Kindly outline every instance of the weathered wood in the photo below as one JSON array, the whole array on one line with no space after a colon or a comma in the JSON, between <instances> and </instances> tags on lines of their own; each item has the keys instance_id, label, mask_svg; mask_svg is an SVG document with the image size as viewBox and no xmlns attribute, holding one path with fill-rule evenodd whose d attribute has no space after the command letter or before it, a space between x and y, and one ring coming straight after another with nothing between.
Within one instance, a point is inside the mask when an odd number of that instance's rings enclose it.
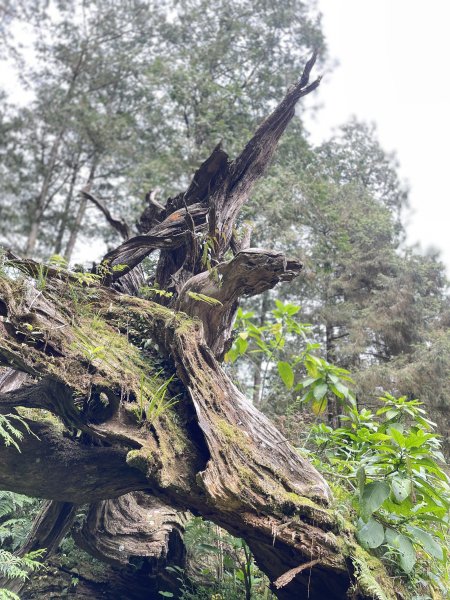
<instances>
[{"instance_id":1,"label":"weathered wood","mask_svg":"<svg viewBox=\"0 0 450 600\"><path fill-rule=\"evenodd\" d=\"M206 342L216 357L221 359L228 348L228 343L231 339L231 332L238 304L240 298L254 296L274 287L278 283L282 281L289 281L298 276L303 265L296 259L287 259L282 253L256 248L239 251L232 260L220 264L210 271L205 271L190 278L180 290L175 304L175 308L200 319L203 324L203 331ZM207 297L204 302L199 294ZM214 303L208 302L208 298L213 299Z\"/></svg>"},{"instance_id":2,"label":"weathered wood","mask_svg":"<svg viewBox=\"0 0 450 600\"><path fill-rule=\"evenodd\" d=\"M89 551L118 564L117 550L122 544L129 557L138 552L163 556L179 528L162 522L158 532L136 525L144 504L157 502L178 511L191 510L247 541L259 566L268 576L279 599L343 600L353 585L351 557L355 547L352 530L343 528L330 507L331 491L321 475L238 390L217 362L226 348L239 298L263 292L298 275L302 264L279 253L258 249L237 250L235 221L255 182L266 170L279 139L294 114L296 101L319 86L319 79L309 85L309 75L315 60L313 55L299 81L258 129L241 154L232 162L218 145L195 175L187 191L158 206L153 199L142 224L143 235L128 238L129 230L96 202L112 226L121 232L124 242L105 256L100 271L103 284L83 282L76 275L9 256L25 275L9 279L0 276L0 364L24 373L23 389L14 376L0 396L0 412L24 411L32 433L21 440L21 451L0 446L0 487L68 504L93 503L87 527L78 537ZM161 250L153 283L174 295L161 297L160 304L122 294L111 287L124 280L123 290L135 294L140 281L136 268L155 249ZM168 396L160 399L149 387L153 381L159 390L166 380ZM215 305L200 300L199 294L215 299ZM236 254L230 262L224 255L231 247ZM45 418L36 408L49 410ZM29 278L38 278L40 290ZM95 537L101 525L107 531Z\"/></svg>"},{"instance_id":3,"label":"weathered wood","mask_svg":"<svg viewBox=\"0 0 450 600\"><path fill-rule=\"evenodd\" d=\"M81 410L79 418L84 420L86 437L91 429L95 435L87 447L86 439L68 436L61 424L30 421L30 427L40 438L25 435L20 454L13 448L0 448L1 472L0 487L65 502L94 502L116 497L134 490L148 491L162 502L179 510L192 510L247 540L258 563L273 581L289 570L311 560L311 551L319 561L307 575L300 574L276 593L281 598L303 594L309 580L310 598L340 598L351 583L338 525L328 507L331 496L327 484L315 469L291 447L270 421L246 400L224 373L204 339L202 324L178 312L98 286L79 291L77 310L87 301L89 313L104 320L102 335L110 335L110 356L88 360L72 341L80 338L79 328L90 331L92 345L101 342L92 328L92 319L68 306L65 283L56 278L48 282L38 303L32 294L21 295L20 313L14 301L14 290L2 293L10 285L0 280L0 294L6 306L11 327L4 333L0 348L0 357L21 366L28 373L32 368L39 379L34 407L42 397L46 408L50 406L41 389L51 379L74 390L82 407L86 396L109 392L112 408ZM126 373L127 365L122 356L113 356L120 351L119 339L138 362L137 350L127 346L130 333L138 346L141 339L152 339L175 368L180 380L178 402L149 424L140 426L130 409L137 406L132 398L133 382ZM43 347L35 348L34 340L21 337L23 315L44 333L49 348L58 349L50 358ZM10 394L16 393L16 404L29 403L30 390L28 385L23 392L19 390L6 393L8 411L14 402ZM64 401L51 404L51 411L71 419ZM152 359L141 353L142 363L136 362L135 369L149 367ZM123 400L115 404L113 400L119 392L118 386L123 388Z\"/></svg>"},{"instance_id":4,"label":"weathered wood","mask_svg":"<svg viewBox=\"0 0 450 600\"><path fill-rule=\"evenodd\" d=\"M77 544L93 556L103 561L116 566L127 565L135 558L148 557L154 575L170 562L183 568L186 554L182 538L186 519L182 513L171 508L152 497L141 492L134 492L115 499L104 500L91 505L87 516L81 528L74 531L73 536Z\"/></svg>"}]
</instances>

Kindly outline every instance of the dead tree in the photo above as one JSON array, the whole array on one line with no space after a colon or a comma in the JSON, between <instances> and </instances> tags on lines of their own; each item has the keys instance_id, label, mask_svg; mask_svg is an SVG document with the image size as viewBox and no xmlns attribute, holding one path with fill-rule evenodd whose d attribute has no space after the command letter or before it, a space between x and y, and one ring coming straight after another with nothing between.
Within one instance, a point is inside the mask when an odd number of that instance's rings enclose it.
<instances>
[{"instance_id":1,"label":"dead tree","mask_svg":"<svg viewBox=\"0 0 450 600\"><path fill-rule=\"evenodd\" d=\"M301 78L259 128L238 157L231 161L219 144L198 170L186 191L160 205L151 193L136 236L124 221L112 217L105 205L88 191L83 192L122 235L123 243L105 256L96 276L72 273L8 255L7 270L0 278L0 362L9 369L3 377L0 398L0 413L20 414L33 433L25 433L18 452L12 447L0 446L0 488L48 499L24 549L46 546L49 552L56 547L69 526L77 505L90 503L89 515L75 537L82 548L112 564L124 564L133 556L148 557L161 566L172 551L182 560L179 542L185 510L200 515L247 541L260 568L266 573L278 598L343 599L352 589L355 597L371 597L355 580L352 558L359 550L350 527L341 526L333 511L331 491L322 476L288 444L272 423L238 391L219 364L230 342L232 324L240 298L259 294L300 274L300 261L266 249L251 248L236 235L236 220L256 181L262 176L300 98L317 88L319 80L308 83L315 56L307 64ZM141 262L156 249L160 251L152 287L165 292L150 301L135 296L142 279ZM150 525L143 526L142 512L151 515ZM168 395L157 394L164 387Z\"/></svg>"}]
</instances>

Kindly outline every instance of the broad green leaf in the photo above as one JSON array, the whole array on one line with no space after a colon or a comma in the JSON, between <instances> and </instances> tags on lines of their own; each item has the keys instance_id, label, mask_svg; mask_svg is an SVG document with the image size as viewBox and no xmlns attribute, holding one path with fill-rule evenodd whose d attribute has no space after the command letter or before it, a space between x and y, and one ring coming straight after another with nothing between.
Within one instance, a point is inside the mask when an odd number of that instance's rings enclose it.
<instances>
[{"instance_id":1,"label":"broad green leaf","mask_svg":"<svg viewBox=\"0 0 450 600\"><path fill-rule=\"evenodd\" d=\"M398 551L398 564L406 574L410 573L414 566L416 561L416 554L413 546L409 538L392 529L388 528L386 530L386 541L388 545L394 548Z\"/></svg>"},{"instance_id":2,"label":"broad green leaf","mask_svg":"<svg viewBox=\"0 0 450 600\"><path fill-rule=\"evenodd\" d=\"M429 496L433 499L435 499L444 506L448 508L450 507L450 503L444 495L435 487L431 485L426 481L422 477L416 476L414 480L415 488L418 489L422 493Z\"/></svg>"},{"instance_id":3,"label":"broad green leaf","mask_svg":"<svg viewBox=\"0 0 450 600\"><path fill-rule=\"evenodd\" d=\"M328 386L324 383L322 383L315 386L313 392L314 396L316 400L322 400L322 399L326 394L328 390Z\"/></svg>"},{"instance_id":4,"label":"broad green leaf","mask_svg":"<svg viewBox=\"0 0 450 600\"><path fill-rule=\"evenodd\" d=\"M394 500L398 503L403 502L410 495L412 488L411 480L407 478L398 477L394 477L391 482L391 488Z\"/></svg>"},{"instance_id":5,"label":"broad green leaf","mask_svg":"<svg viewBox=\"0 0 450 600\"><path fill-rule=\"evenodd\" d=\"M235 342L235 344L236 348L239 353L239 355L241 355L245 353L248 347L248 342L247 340L240 337L238 337Z\"/></svg>"},{"instance_id":6,"label":"broad green leaf","mask_svg":"<svg viewBox=\"0 0 450 600\"><path fill-rule=\"evenodd\" d=\"M398 415L400 411L391 409L389 409L385 411L385 415L386 419L390 420L398 416ZM378 411L377 414L380 414L380 411Z\"/></svg>"},{"instance_id":7,"label":"broad green leaf","mask_svg":"<svg viewBox=\"0 0 450 600\"><path fill-rule=\"evenodd\" d=\"M288 389L292 388L294 381L294 373L292 368L289 363L283 361L279 361L277 365L278 371L281 378L283 382Z\"/></svg>"},{"instance_id":8,"label":"broad green leaf","mask_svg":"<svg viewBox=\"0 0 450 600\"><path fill-rule=\"evenodd\" d=\"M448 481L448 478L442 469L438 465L436 462L429 458L423 457L418 459L414 458L412 466L413 468L417 466L421 467L437 476L437 477L443 481Z\"/></svg>"},{"instance_id":9,"label":"broad green leaf","mask_svg":"<svg viewBox=\"0 0 450 600\"><path fill-rule=\"evenodd\" d=\"M389 433L394 441L402 448L405 448L406 441L404 436L397 428L391 427L389 429Z\"/></svg>"},{"instance_id":10,"label":"broad green leaf","mask_svg":"<svg viewBox=\"0 0 450 600\"><path fill-rule=\"evenodd\" d=\"M385 538L383 526L377 521L371 517L366 524L360 520L356 534L357 539L362 546L367 549L371 549L379 547L383 542Z\"/></svg>"},{"instance_id":11,"label":"broad green leaf","mask_svg":"<svg viewBox=\"0 0 450 600\"><path fill-rule=\"evenodd\" d=\"M411 572L416 562L416 553L412 544L410 540L404 535L400 534L397 539L398 540L399 562L400 566L406 574Z\"/></svg>"},{"instance_id":12,"label":"broad green leaf","mask_svg":"<svg viewBox=\"0 0 450 600\"><path fill-rule=\"evenodd\" d=\"M339 390L334 384L330 384L329 387L332 392L339 398L343 400L344 398L345 400L345 395L340 391Z\"/></svg>"},{"instance_id":13,"label":"broad green leaf","mask_svg":"<svg viewBox=\"0 0 450 600\"><path fill-rule=\"evenodd\" d=\"M394 515L398 515L404 517L411 517L413 513L412 512L414 506L410 498L408 498L399 504L395 502L389 498L384 501L382 506L384 510L385 510Z\"/></svg>"},{"instance_id":14,"label":"broad green leaf","mask_svg":"<svg viewBox=\"0 0 450 600\"><path fill-rule=\"evenodd\" d=\"M408 531L410 532L414 541L420 543L426 552L435 558L442 561L444 557L443 549L441 545L432 535L425 531L417 527L413 526L407 526Z\"/></svg>"},{"instance_id":15,"label":"broad green leaf","mask_svg":"<svg viewBox=\"0 0 450 600\"><path fill-rule=\"evenodd\" d=\"M349 393L349 389L344 385L342 383L338 382L335 386L336 388L343 396L345 398L347 397Z\"/></svg>"},{"instance_id":16,"label":"broad green leaf","mask_svg":"<svg viewBox=\"0 0 450 600\"><path fill-rule=\"evenodd\" d=\"M307 387L309 386L316 381L317 381L317 378L311 377L307 377L309 378L305 378L301 383L302 388L303 387Z\"/></svg>"},{"instance_id":17,"label":"broad green leaf","mask_svg":"<svg viewBox=\"0 0 450 600\"><path fill-rule=\"evenodd\" d=\"M311 406L312 409L314 414L317 415L323 414L327 407L327 401L326 397L325 397L320 400L313 400Z\"/></svg>"},{"instance_id":18,"label":"broad green leaf","mask_svg":"<svg viewBox=\"0 0 450 600\"><path fill-rule=\"evenodd\" d=\"M367 521L372 514L381 507L384 501L389 497L390 489L388 484L380 481L372 482L366 485L360 498L360 510L361 516L364 521Z\"/></svg>"},{"instance_id":19,"label":"broad green leaf","mask_svg":"<svg viewBox=\"0 0 450 600\"><path fill-rule=\"evenodd\" d=\"M225 362L228 363L233 363L238 359L240 355L236 348L231 348L226 354L224 358Z\"/></svg>"},{"instance_id":20,"label":"broad green leaf","mask_svg":"<svg viewBox=\"0 0 450 600\"><path fill-rule=\"evenodd\" d=\"M291 304L287 304L286 306L285 304L285 309L286 313L290 316L292 316L298 313L300 309L300 306L295 305Z\"/></svg>"},{"instance_id":21,"label":"broad green leaf","mask_svg":"<svg viewBox=\"0 0 450 600\"><path fill-rule=\"evenodd\" d=\"M417 433L419 434L412 434L407 437L405 441L405 448L411 448L415 447L417 448L423 446L430 438L434 437L433 434L423 434Z\"/></svg>"},{"instance_id":22,"label":"broad green leaf","mask_svg":"<svg viewBox=\"0 0 450 600\"><path fill-rule=\"evenodd\" d=\"M387 435L382 433L373 433L375 434L370 434L368 437L368 439L375 442L382 441L386 441L390 439L390 436Z\"/></svg>"}]
</instances>

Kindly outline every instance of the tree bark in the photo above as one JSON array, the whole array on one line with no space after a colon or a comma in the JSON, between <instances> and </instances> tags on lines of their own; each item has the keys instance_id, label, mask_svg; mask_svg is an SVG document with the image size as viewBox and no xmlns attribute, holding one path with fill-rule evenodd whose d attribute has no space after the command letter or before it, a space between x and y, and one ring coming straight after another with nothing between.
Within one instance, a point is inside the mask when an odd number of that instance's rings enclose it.
<instances>
[{"instance_id":1,"label":"tree bark","mask_svg":"<svg viewBox=\"0 0 450 600\"><path fill-rule=\"evenodd\" d=\"M19 452L13 447L0 447L0 487L62 503L91 503L86 530L78 532L80 543L92 553L119 564L118 546L129 558L135 551L162 556L179 533L178 515L170 525L162 518L157 531L138 527L143 537L137 541L135 525L143 511L154 512L155 501L167 516L173 511L192 511L246 540L260 568L266 573L278 598L342 599L358 586L353 577L352 558L357 548L351 528L343 526L331 508L332 494L323 477L238 390L218 363L229 343L234 317L240 298L264 292L281 281L289 281L300 273L301 262L266 249L240 249L230 261L225 255L233 245L236 218L251 189L268 164L279 139L294 114L297 99L316 88L319 82L308 83L314 57L298 82L256 132L239 157L230 162L219 145L200 168L187 191L158 208L146 223L147 233L129 238L106 256L96 279L12 257L11 264L22 276L0 278L0 363L26 375L23 387L12 386L0 394L0 412L23 415L32 434L24 433ZM164 290L159 304L118 292L113 286L134 270L149 253L158 248L162 250L155 280ZM361 591L359 598L371 597ZM39 290L32 279L38 277Z\"/></svg>"}]
</instances>

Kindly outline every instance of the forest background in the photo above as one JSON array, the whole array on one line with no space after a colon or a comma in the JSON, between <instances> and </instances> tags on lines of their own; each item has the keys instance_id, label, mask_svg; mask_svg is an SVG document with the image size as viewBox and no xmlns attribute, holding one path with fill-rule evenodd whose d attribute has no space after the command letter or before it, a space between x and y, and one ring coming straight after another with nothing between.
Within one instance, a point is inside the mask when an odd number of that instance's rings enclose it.
<instances>
[{"instance_id":1,"label":"forest background","mask_svg":"<svg viewBox=\"0 0 450 600\"><path fill-rule=\"evenodd\" d=\"M298 75L313 48L318 52L318 69L329 74L334 57L329 57L316 4L297 0L235 2L192 0L150 2L102 0L6 3L1 14L2 57L14 66L28 102L11 103L7 82L3 82L0 115L0 243L19 255L87 269L120 239L88 194L92 193L112 215L131 224L138 220L149 192L159 203L185 189L191 175L220 140L230 155L235 156ZM302 105L282 140L267 177L256 186L239 226L251 233L253 246L270 247L298 257L304 265L302 277L250 301L238 318L240 329L226 362L253 403L271 417L294 444L303 447L312 424L320 436L339 425L348 387L325 400L317 390L314 411L304 409L309 400L297 384L305 374L305 340L326 363L351 374L351 394L360 409L379 410L381 397L402 398L404 402L420 399L442 437L444 453L449 451L450 357L450 312L446 271L437 251L422 252L408 245L405 222L408 214L408 188L399 176L396 158L382 148L374 126L351 118L320 146L312 143L306 127ZM12 506L21 506L23 525L36 508L34 503L8 496ZM212 546L229 545L239 558L243 551L214 530ZM290 322L294 316L311 327L300 329ZM27 32L26 48L16 32ZM223 578L223 558L216 578Z\"/></svg>"}]
</instances>

